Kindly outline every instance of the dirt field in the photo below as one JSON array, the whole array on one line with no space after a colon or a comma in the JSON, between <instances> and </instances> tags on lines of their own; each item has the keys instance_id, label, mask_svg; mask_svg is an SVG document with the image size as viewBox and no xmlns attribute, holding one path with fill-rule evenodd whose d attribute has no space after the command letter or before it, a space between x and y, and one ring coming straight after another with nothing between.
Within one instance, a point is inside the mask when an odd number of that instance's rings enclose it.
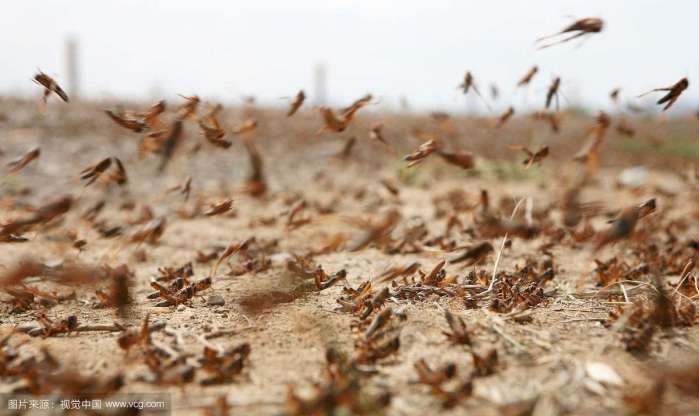
<instances>
[{"instance_id":1,"label":"dirt field","mask_svg":"<svg viewBox=\"0 0 699 416\"><path fill-rule=\"evenodd\" d=\"M0 221L6 225L36 215L37 209L67 194L73 199L67 212L2 235L6 239L25 237L28 241L0 243L1 333L12 334L0 355L3 393L22 391L102 397L70 383L97 386L120 373L124 379L118 393L171 392L174 414L216 414L215 401L224 396L232 414L469 414L496 415L699 414L697 388L699 332L693 324L698 294L692 260L699 250L697 177L694 172L696 119L627 119L637 131L633 138L620 135L611 124L599 153L600 169L579 177L594 165L570 161L596 123L592 115L565 113L560 133L552 132L546 123L522 116L497 129L486 119L395 114L363 108L345 132L317 134L323 119L310 107L287 119L283 111L244 106L222 110L218 118L229 133L247 119L257 120L256 130L227 137L230 148L215 147L205 139L194 121L185 118L181 141L161 173L159 154L138 155L143 136L115 125L102 111L116 103L66 105L52 100L41 115L33 102L6 100L0 103L0 148L4 165L39 146L41 156L16 172L3 172ZM464 170L433 154L409 169L402 158L422 144L415 129L434 134L445 149L473 152L476 166ZM183 285L211 276L211 285L185 295L176 291L150 300L151 280L190 262L193 272ZM129 180L121 186L104 174L87 187L79 172L110 156L122 161ZM614 221L621 209L636 207L655 197L656 209L624 233ZM252 196L247 141L259 150L266 193ZM507 148L513 143L549 147L551 154L527 170L522 163L525 153ZM451 342L445 310L465 323L469 341ZM147 316L152 328L149 339L137 339L127 351L117 343L129 330L135 337ZM477 263L448 262L484 241L491 244ZM636 187L618 182L620 171L633 166L646 166ZM213 205L232 198L232 208L217 215L206 215ZM40 271L11 278L23 263L40 264ZM169 126L181 101L173 100L162 119ZM382 142L369 134L375 122L383 122ZM433 371L419 376L414 365L422 358ZM86 280L64 272L74 266L90 273ZM349 137L357 139L347 157L338 156ZM123 275L131 302L116 292ZM328 348L346 357L325 363ZM150 104L134 103L123 107L144 112ZM189 176L192 190L187 200L181 191ZM209 347L214 357L202 365L203 348ZM78 325L56 325L73 314ZM347 277L322 285L343 269ZM418 265L403 273L385 274L414 263ZM354 291L364 282L372 282L363 295ZM215 266L227 246L233 253ZM568 190L579 198L562 202ZM41 313L55 324L39 324ZM59 362L50 366L46 351ZM29 373L44 381L31 383Z\"/></svg>"}]
</instances>

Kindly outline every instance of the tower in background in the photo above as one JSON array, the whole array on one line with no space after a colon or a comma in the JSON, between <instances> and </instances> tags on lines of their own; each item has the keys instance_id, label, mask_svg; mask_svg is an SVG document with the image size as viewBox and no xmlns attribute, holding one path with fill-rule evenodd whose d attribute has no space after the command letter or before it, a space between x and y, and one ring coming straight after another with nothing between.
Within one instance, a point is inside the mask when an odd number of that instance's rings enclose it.
<instances>
[{"instance_id":1,"label":"tower in background","mask_svg":"<svg viewBox=\"0 0 699 416\"><path fill-rule=\"evenodd\" d=\"M68 93L72 100L77 99L80 93L80 85L78 55L78 42L73 36L66 39L65 48L65 71L67 79Z\"/></svg>"},{"instance_id":2,"label":"tower in background","mask_svg":"<svg viewBox=\"0 0 699 416\"><path fill-rule=\"evenodd\" d=\"M314 69L314 104L320 106L325 106L327 103L327 69L325 65L321 63L317 63Z\"/></svg>"}]
</instances>

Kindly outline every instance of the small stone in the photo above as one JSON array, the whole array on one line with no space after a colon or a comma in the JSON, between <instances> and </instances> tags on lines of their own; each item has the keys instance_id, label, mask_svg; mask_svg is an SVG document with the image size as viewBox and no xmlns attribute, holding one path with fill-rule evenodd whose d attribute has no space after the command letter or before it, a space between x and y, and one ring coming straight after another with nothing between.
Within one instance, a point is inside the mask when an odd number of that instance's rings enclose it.
<instances>
[{"instance_id":1,"label":"small stone","mask_svg":"<svg viewBox=\"0 0 699 416\"><path fill-rule=\"evenodd\" d=\"M223 297L219 295L212 295L208 297L207 301L207 305L212 306L221 306L225 304L225 301Z\"/></svg>"},{"instance_id":2,"label":"small stone","mask_svg":"<svg viewBox=\"0 0 699 416\"><path fill-rule=\"evenodd\" d=\"M626 187L637 188L641 186L645 183L647 178L649 174L648 170L642 166L635 166L630 168L625 169L619 174L618 179L619 183Z\"/></svg>"}]
</instances>

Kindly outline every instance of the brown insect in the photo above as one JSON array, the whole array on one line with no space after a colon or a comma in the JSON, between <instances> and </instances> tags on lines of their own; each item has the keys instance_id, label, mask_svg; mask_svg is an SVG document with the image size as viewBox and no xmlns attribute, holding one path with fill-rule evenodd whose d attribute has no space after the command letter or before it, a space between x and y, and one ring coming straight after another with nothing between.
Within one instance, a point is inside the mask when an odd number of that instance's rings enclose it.
<instances>
[{"instance_id":1,"label":"brown insect","mask_svg":"<svg viewBox=\"0 0 699 416\"><path fill-rule=\"evenodd\" d=\"M504 113L500 115L496 123L496 128L500 128L501 127L513 116L515 112L514 107L510 106Z\"/></svg>"},{"instance_id":2,"label":"brown insect","mask_svg":"<svg viewBox=\"0 0 699 416\"><path fill-rule=\"evenodd\" d=\"M343 269L329 276L320 268L314 272L314 280L317 290L324 290L335 285L336 284L341 281L346 281L347 274L346 270Z\"/></svg>"},{"instance_id":3,"label":"brown insect","mask_svg":"<svg viewBox=\"0 0 699 416\"><path fill-rule=\"evenodd\" d=\"M35 261L28 260L19 262L16 266L7 268L0 278L0 287L12 286L20 284L25 278L41 275L44 271L44 265Z\"/></svg>"},{"instance_id":4,"label":"brown insect","mask_svg":"<svg viewBox=\"0 0 699 416\"><path fill-rule=\"evenodd\" d=\"M84 169L80 173L80 180L87 180L84 186L87 187L95 181L108 169L109 169L112 163L112 158L106 158L94 165Z\"/></svg>"},{"instance_id":5,"label":"brown insect","mask_svg":"<svg viewBox=\"0 0 699 416\"><path fill-rule=\"evenodd\" d=\"M166 102L163 100L161 100L154 105L146 112L138 114L143 120L144 123L151 129L157 128L160 124L160 115L165 111L166 107Z\"/></svg>"},{"instance_id":6,"label":"brown insect","mask_svg":"<svg viewBox=\"0 0 699 416\"><path fill-rule=\"evenodd\" d=\"M339 119L331 109L326 107L321 107L320 111L324 121L324 127L319 131L321 132L326 130L333 132L341 132L345 130L349 122L345 119Z\"/></svg>"},{"instance_id":7,"label":"brown insect","mask_svg":"<svg viewBox=\"0 0 699 416\"><path fill-rule=\"evenodd\" d=\"M355 358L356 361L361 364L372 363L396 353L400 347L400 338L398 334L388 337L388 338L377 343L371 348L358 351Z\"/></svg>"},{"instance_id":8,"label":"brown insect","mask_svg":"<svg viewBox=\"0 0 699 416\"><path fill-rule=\"evenodd\" d=\"M573 156L573 160L586 163L588 172L591 173L595 172L598 166L599 153L603 143L607 131L611 123L611 120L607 114L601 111L596 118L596 124L590 129L588 134L590 138L577 153Z\"/></svg>"},{"instance_id":9,"label":"brown insect","mask_svg":"<svg viewBox=\"0 0 699 416\"><path fill-rule=\"evenodd\" d=\"M155 304L156 307L162 307L177 306L177 305L189 302L194 296L211 287L212 280L211 277L205 277L186 286L175 284L166 287L154 281L151 281L151 286L158 291L157 294L163 300ZM173 283L178 283L177 281Z\"/></svg>"},{"instance_id":10,"label":"brown insect","mask_svg":"<svg viewBox=\"0 0 699 416\"><path fill-rule=\"evenodd\" d=\"M122 162L119 158L113 157L114 163L115 163L116 171L109 173L109 180L115 182L121 186L128 182L128 177L125 169Z\"/></svg>"},{"instance_id":11,"label":"brown insect","mask_svg":"<svg viewBox=\"0 0 699 416\"><path fill-rule=\"evenodd\" d=\"M27 218L13 221L0 227L0 234L3 238L23 233L34 225L39 224L44 224L65 213L71 208L73 201L72 196L63 196L57 200L41 207L34 212L34 214Z\"/></svg>"},{"instance_id":12,"label":"brown insect","mask_svg":"<svg viewBox=\"0 0 699 416\"><path fill-rule=\"evenodd\" d=\"M164 217L152 222L145 227L141 230L133 234L131 238L131 242L145 242L149 244L157 244L165 230L167 225L167 219Z\"/></svg>"},{"instance_id":13,"label":"brown insect","mask_svg":"<svg viewBox=\"0 0 699 416\"><path fill-rule=\"evenodd\" d=\"M438 149L437 154L444 160L448 163L459 167L463 169L472 169L475 165L474 155L471 153L458 151L454 152L450 152Z\"/></svg>"},{"instance_id":14,"label":"brown insect","mask_svg":"<svg viewBox=\"0 0 699 416\"><path fill-rule=\"evenodd\" d=\"M40 71L33 78L34 82L44 87L43 102L46 103L49 95L52 91L61 98L65 102L69 102L69 98L67 94L58 84L55 80L48 75Z\"/></svg>"},{"instance_id":15,"label":"brown insect","mask_svg":"<svg viewBox=\"0 0 699 416\"><path fill-rule=\"evenodd\" d=\"M595 245L595 251L610 243L629 238L633 233L637 223L640 219L654 212L656 208L656 200L653 198L639 205L627 208L622 211L617 218L611 221L612 225L608 230L598 235Z\"/></svg>"},{"instance_id":16,"label":"brown insect","mask_svg":"<svg viewBox=\"0 0 699 416\"><path fill-rule=\"evenodd\" d=\"M203 355L199 360L203 370L212 376L201 381L201 384L205 386L232 382L236 376L242 372L250 354L251 348L249 343L242 343L242 344L224 351L218 351L207 346L204 350Z\"/></svg>"},{"instance_id":17,"label":"brown insect","mask_svg":"<svg viewBox=\"0 0 699 416\"><path fill-rule=\"evenodd\" d=\"M42 313L36 318L43 328L37 333L29 333L33 336L40 335L43 337L48 337L60 334L68 334L78 328L78 319L76 315L70 315L58 322L55 322Z\"/></svg>"},{"instance_id":18,"label":"brown insect","mask_svg":"<svg viewBox=\"0 0 699 416\"><path fill-rule=\"evenodd\" d=\"M144 136L141 140L139 144L139 157L142 158L151 153L155 153L160 152L161 154L164 147L170 131L169 129L158 129L160 130L153 131Z\"/></svg>"},{"instance_id":19,"label":"brown insect","mask_svg":"<svg viewBox=\"0 0 699 416\"><path fill-rule=\"evenodd\" d=\"M353 118L355 113L365 104L355 104L349 107L342 113L340 117L336 116L332 109L325 107L321 107L320 111L324 121L324 127L319 132L327 131L336 132L341 132L345 130Z\"/></svg>"},{"instance_id":20,"label":"brown insect","mask_svg":"<svg viewBox=\"0 0 699 416\"><path fill-rule=\"evenodd\" d=\"M462 91L465 96L472 89L476 94L486 105L490 110L490 106L483 96L481 94L476 84L473 76L470 71L466 71L462 83L458 86Z\"/></svg>"},{"instance_id":21,"label":"brown insect","mask_svg":"<svg viewBox=\"0 0 699 416\"><path fill-rule=\"evenodd\" d=\"M495 101L499 98L500 94L500 91L498 87L495 83L491 83L490 86L490 95L492 100Z\"/></svg>"},{"instance_id":22,"label":"brown insect","mask_svg":"<svg viewBox=\"0 0 699 416\"><path fill-rule=\"evenodd\" d=\"M38 159L41 153L40 148L37 147L31 150L21 157L15 160L8 163L7 165L10 169L10 172L16 172L22 169L34 160Z\"/></svg>"},{"instance_id":23,"label":"brown insect","mask_svg":"<svg viewBox=\"0 0 699 416\"><path fill-rule=\"evenodd\" d=\"M609 95L613 103L618 103L619 96L621 89L618 87L612 90Z\"/></svg>"},{"instance_id":24,"label":"brown insect","mask_svg":"<svg viewBox=\"0 0 699 416\"><path fill-rule=\"evenodd\" d=\"M129 290L130 283L134 276L132 272L125 263L113 269L107 269L107 278L110 282L110 286L107 291L97 290L95 293L102 306L117 308L118 314L123 315L126 307L131 301Z\"/></svg>"},{"instance_id":25,"label":"brown insect","mask_svg":"<svg viewBox=\"0 0 699 416\"><path fill-rule=\"evenodd\" d=\"M444 367L435 370L430 368L425 359L419 359L414 365L420 383L436 387L453 378L457 373L457 366L453 363L447 363Z\"/></svg>"},{"instance_id":26,"label":"brown insect","mask_svg":"<svg viewBox=\"0 0 699 416\"><path fill-rule=\"evenodd\" d=\"M388 179L381 179L380 182L389 193L394 196L399 196L400 192L400 190L396 183Z\"/></svg>"},{"instance_id":27,"label":"brown insect","mask_svg":"<svg viewBox=\"0 0 699 416\"><path fill-rule=\"evenodd\" d=\"M364 333L364 339L371 339L374 335L378 331L385 326L389 322L393 315L393 312L391 308L385 308L375 316L371 323Z\"/></svg>"},{"instance_id":28,"label":"brown insect","mask_svg":"<svg viewBox=\"0 0 699 416\"><path fill-rule=\"evenodd\" d=\"M491 375L495 373L495 370L498 363L498 358L497 349L490 347L485 350L485 352L478 353L476 352L472 352L474 368L472 373L473 377L483 377Z\"/></svg>"},{"instance_id":29,"label":"brown insect","mask_svg":"<svg viewBox=\"0 0 699 416\"><path fill-rule=\"evenodd\" d=\"M256 120L252 119L247 119L243 121L243 122L233 129L233 134L244 134L253 132L258 126L258 124Z\"/></svg>"},{"instance_id":30,"label":"brown insect","mask_svg":"<svg viewBox=\"0 0 699 416\"><path fill-rule=\"evenodd\" d=\"M658 100L656 104L658 105L668 103L664 106L662 111L669 109L676 101L683 92L688 88L689 84L688 78L685 77L673 85L669 87L659 88L654 89L643 94L639 95L639 98L644 96L653 92L668 91L668 93Z\"/></svg>"},{"instance_id":31,"label":"brown insect","mask_svg":"<svg viewBox=\"0 0 699 416\"><path fill-rule=\"evenodd\" d=\"M517 86L518 87L526 86L530 84L534 77L538 72L539 68L535 65L518 81Z\"/></svg>"},{"instance_id":32,"label":"brown insect","mask_svg":"<svg viewBox=\"0 0 699 416\"><path fill-rule=\"evenodd\" d=\"M541 112L537 112L532 115L532 117L537 120L542 120L547 122L554 133L558 133L560 130L560 126L561 118L559 113Z\"/></svg>"},{"instance_id":33,"label":"brown insect","mask_svg":"<svg viewBox=\"0 0 699 416\"><path fill-rule=\"evenodd\" d=\"M191 188L192 178L191 176L186 179L184 184L178 185L174 186L176 187L171 188L166 191L168 193L174 192L178 192L183 195L184 195L185 201L185 202L188 201L191 192Z\"/></svg>"},{"instance_id":34,"label":"brown insect","mask_svg":"<svg viewBox=\"0 0 699 416\"><path fill-rule=\"evenodd\" d=\"M535 226L517 222L507 218L499 218L488 211L487 208L482 208L477 219L477 228L482 237L486 238L499 237L504 235L517 236L526 239L530 239L536 236L539 232L539 228Z\"/></svg>"},{"instance_id":35,"label":"brown insect","mask_svg":"<svg viewBox=\"0 0 699 416\"><path fill-rule=\"evenodd\" d=\"M285 116L289 117L293 116L298 110L302 105L306 97L306 96L303 90L300 90L297 94L294 99L290 105L290 108Z\"/></svg>"},{"instance_id":36,"label":"brown insect","mask_svg":"<svg viewBox=\"0 0 699 416\"><path fill-rule=\"evenodd\" d=\"M215 115L223 108L219 105L217 105L212 107L206 117L206 123L202 120L198 121L199 126L207 140L215 146L223 148L229 148L233 143L223 139L226 133L221 127Z\"/></svg>"},{"instance_id":37,"label":"brown insect","mask_svg":"<svg viewBox=\"0 0 699 416\"><path fill-rule=\"evenodd\" d=\"M113 112L109 110L104 110L107 115L118 125L125 128L137 133L142 132L148 128L148 125L144 122L137 119L127 118L123 116L118 115Z\"/></svg>"},{"instance_id":38,"label":"brown insect","mask_svg":"<svg viewBox=\"0 0 699 416\"><path fill-rule=\"evenodd\" d=\"M159 171L162 172L168 164L175 152L181 140L182 132L182 119L174 120L172 127L167 131L163 137L163 149L161 162L159 167Z\"/></svg>"},{"instance_id":39,"label":"brown insect","mask_svg":"<svg viewBox=\"0 0 699 416\"><path fill-rule=\"evenodd\" d=\"M360 372L355 370L356 365L345 356L332 348L328 348L325 355L327 363L321 381L313 384L310 395L297 395L294 385L287 388L287 395L284 408L284 414L291 416L336 414L345 413L355 415L363 415L386 414L385 408L390 404L390 393L386 392L381 394L368 393L361 382Z\"/></svg>"},{"instance_id":40,"label":"brown insect","mask_svg":"<svg viewBox=\"0 0 699 416\"><path fill-rule=\"evenodd\" d=\"M353 102L351 105L345 108L340 111L341 116L347 118L348 114L354 114L358 110L363 107L369 104L374 97L370 94L366 94Z\"/></svg>"},{"instance_id":41,"label":"brown insect","mask_svg":"<svg viewBox=\"0 0 699 416\"><path fill-rule=\"evenodd\" d=\"M372 125L372 126L369 133L369 138L372 140L377 140L384 144L384 145L389 146L388 142L386 140L383 135L382 131L384 126L383 123L376 123Z\"/></svg>"},{"instance_id":42,"label":"brown insect","mask_svg":"<svg viewBox=\"0 0 699 416\"><path fill-rule=\"evenodd\" d=\"M630 137L634 136L636 132L634 128L629 124L629 122L622 118L616 123L615 130L620 134L624 136Z\"/></svg>"},{"instance_id":43,"label":"brown insect","mask_svg":"<svg viewBox=\"0 0 699 416\"><path fill-rule=\"evenodd\" d=\"M201 101L198 95L189 96L179 95L187 101L180 107L179 120L192 119L196 119L196 113L199 105Z\"/></svg>"},{"instance_id":44,"label":"brown insect","mask_svg":"<svg viewBox=\"0 0 699 416\"><path fill-rule=\"evenodd\" d=\"M466 262L465 267L480 263L490 254L495 251L492 244L488 242L483 242L478 244L471 247L462 254L449 260L449 264L454 264L459 263Z\"/></svg>"},{"instance_id":45,"label":"brown insect","mask_svg":"<svg viewBox=\"0 0 699 416\"><path fill-rule=\"evenodd\" d=\"M390 209L374 223L367 225L365 231L355 239L350 242L347 249L351 252L361 250L373 242L380 240L385 239L399 222L401 217L400 213L395 209Z\"/></svg>"},{"instance_id":46,"label":"brown insect","mask_svg":"<svg viewBox=\"0 0 699 416\"><path fill-rule=\"evenodd\" d=\"M539 150L535 152L533 152L523 145L510 145L509 148L516 150L520 150L527 154L527 158L523 162L525 169L528 169L536 163L539 163L545 158L549 155L549 146L541 146Z\"/></svg>"},{"instance_id":47,"label":"brown insect","mask_svg":"<svg viewBox=\"0 0 699 416\"><path fill-rule=\"evenodd\" d=\"M246 190L251 196L259 197L265 194L267 190L267 186L263 170L263 164L262 159L255 145L249 140L243 140L243 143L248 154L251 167L251 171L246 182Z\"/></svg>"},{"instance_id":48,"label":"brown insect","mask_svg":"<svg viewBox=\"0 0 699 416\"><path fill-rule=\"evenodd\" d=\"M324 121L324 127L320 129L319 133L324 131L341 132L345 130L358 110L367 105L371 100L373 98L371 94L367 94L353 102L351 105L341 110L338 118L330 108L325 107L321 107L320 111Z\"/></svg>"},{"instance_id":49,"label":"brown insect","mask_svg":"<svg viewBox=\"0 0 699 416\"><path fill-rule=\"evenodd\" d=\"M352 150L354 147L356 143L356 137L349 137L351 138L347 139L341 151L334 155L337 158L344 160L348 158L351 154Z\"/></svg>"},{"instance_id":50,"label":"brown insect","mask_svg":"<svg viewBox=\"0 0 699 416\"><path fill-rule=\"evenodd\" d=\"M482 96L481 95L475 83L474 77L470 71L466 71L464 78L462 82L459 87L462 91L464 95L468 94L469 90L473 89L473 90L478 96Z\"/></svg>"},{"instance_id":51,"label":"brown insect","mask_svg":"<svg viewBox=\"0 0 699 416\"><path fill-rule=\"evenodd\" d=\"M550 106L554 98L556 102L556 108L558 111L559 105L559 90L561 81L560 77L556 77L552 82L547 91L545 104L545 108L548 109Z\"/></svg>"},{"instance_id":52,"label":"brown insect","mask_svg":"<svg viewBox=\"0 0 699 416\"><path fill-rule=\"evenodd\" d=\"M443 332L451 342L457 345L471 345L471 340L465 323L462 318L454 315L449 311L449 310L445 310L445 318L452 332Z\"/></svg>"},{"instance_id":53,"label":"brown insect","mask_svg":"<svg viewBox=\"0 0 699 416\"><path fill-rule=\"evenodd\" d=\"M555 34L545 36L536 40L536 43L562 35L573 32L577 32L570 36L556 41L549 44L545 44L539 47L539 49L543 49L562 43L570 41L583 36L599 33L603 30L604 26L603 20L598 18L584 18L576 21Z\"/></svg>"},{"instance_id":54,"label":"brown insect","mask_svg":"<svg viewBox=\"0 0 699 416\"><path fill-rule=\"evenodd\" d=\"M137 345L150 346L151 344L151 333L159 329L164 328L166 322L162 321L162 325L150 325L150 315L146 314L143 323L139 329L127 329L122 326L122 331L117 340L117 342L120 348L127 351L132 347Z\"/></svg>"},{"instance_id":55,"label":"brown insect","mask_svg":"<svg viewBox=\"0 0 699 416\"><path fill-rule=\"evenodd\" d=\"M291 230L296 229L310 222L311 218L308 216L304 216L300 214L308 207L308 205L305 199L302 199L292 206L288 213L286 223L286 229Z\"/></svg>"},{"instance_id":56,"label":"brown insect","mask_svg":"<svg viewBox=\"0 0 699 416\"><path fill-rule=\"evenodd\" d=\"M89 167L80 172L80 180L87 180L84 186L87 187L100 178L106 183L114 182L121 186L127 183L128 179L126 171L120 159L115 157L107 158L99 162L95 165ZM111 172L108 171L112 165L113 162L115 169Z\"/></svg>"},{"instance_id":57,"label":"brown insect","mask_svg":"<svg viewBox=\"0 0 699 416\"><path fill-rule=\"evenodd\" d=\"M223 201L212 206L206 211L204 213L205 216L212 216L219 215L228 211L232 208L233 202L232 198L227 200Z\"/></svg>"},{"instance_id":58,"label":"brown insect","mask_svg":"<svg viewBox=\"0 0 699 416\"><path fill-rule=\"evenodd\" d=\"M456 406L456 405L472 396L473 392L473 380L469 375L465 380L461 380L453 389L447 390L441 388L435 391L435 396L439 398L443 409L450 409Z\"/></svg>"},{"instance_id":59,"label":"brown insect","mask_svg":"<svg viewBox=\"0 0 699 416\"><path fill-rule=\"evenodd\" d=\"M87 244L87 241L84 239L78 239L73 242L73 247L79 251L80 252L82 252Z\"/></svg>"},{"instance_id":60,"label":"brown insect","mask_svg":"<svg viewBox=\"0 0 699 416\"><path fill-rule=\"evenodd\" d=\"M402 276L402 277L409 276L415 274L420 267L420 263L414 262L402 266L392 267L386 270L373 279L377 283L387 282Z\"/></svg>"},{"instance_id":61,"label":"brown insect","mask_svg":"<svg viewBox=\"0 0 699 416\"><path fill-rule=\"evenodd\" d=\"M418 164L423 162L427 157L438 149L438 146L435 140L429 140L419 146L417 150L405 156L403 159L408 162L407 166L411 167Z\"/></svg>"},{"instance_id":62,"label":"brown insect","mask_svg":"<svg viewBox=\"0 0 699 416\"><path fill-rule=\"evenodd\" d=\"M594 203L581 203L579 199L583 189L583 183L580 181L564 191L559 205L563 213L563 224L567 227L571 228L577 226L584 217L588 217L596 213L599 207Z\"/></svg>"}]
</instances>

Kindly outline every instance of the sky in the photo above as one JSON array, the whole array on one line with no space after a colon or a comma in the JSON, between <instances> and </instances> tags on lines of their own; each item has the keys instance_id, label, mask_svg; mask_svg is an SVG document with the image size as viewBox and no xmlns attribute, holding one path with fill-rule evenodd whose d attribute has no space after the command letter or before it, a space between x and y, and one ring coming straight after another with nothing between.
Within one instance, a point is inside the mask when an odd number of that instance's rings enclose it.
<instances>
[{"instance_id":1,"label":"sky","mask_svg":"<svg viewBox=\"0 0 699 416\"><path fill-rule=\"evenodd\" d=\"M537 108L542 106L547 85L558 75L562 80L563 104L583 104L593 109L609 108L609 90L620 86L622 99L650 105L654 97L639 100L636 96L650 89L670 85L687 75L691 87L679 102L688 108L699 102L699 90L690 83L699 72L699 55L689 43L699 37L699 1L609 0L490 0L486 1L340 0L217 1L199 0L25 0L4 2L0 16L0 50L2 54L0 95L40 96L39 88L30 81L38 67L65 85L67 81L64 54L66 40L71 36L78 41L81 97L104 99L150 99L195 93L206 99L236 104L245 95L256 95L258 102L273 105L287 105L281 97L293 95L302 88L314 96L314 68L320 64L326 68L329 103L341 106L370 91L386 106L397 108L402 96L414 110L466 110L485 106L462 96L457 87L467 69L472 72L482 92L487 93L490 82L498 85L502 95L493 105L494 110L508 106ZM537 51L534 39L558 31L576 18L595 16L605 20L605 29L582 43L576 41ZM535 63L541 70L527 91L515 91L516 81Z\"/></svg>"}]
</instances>

